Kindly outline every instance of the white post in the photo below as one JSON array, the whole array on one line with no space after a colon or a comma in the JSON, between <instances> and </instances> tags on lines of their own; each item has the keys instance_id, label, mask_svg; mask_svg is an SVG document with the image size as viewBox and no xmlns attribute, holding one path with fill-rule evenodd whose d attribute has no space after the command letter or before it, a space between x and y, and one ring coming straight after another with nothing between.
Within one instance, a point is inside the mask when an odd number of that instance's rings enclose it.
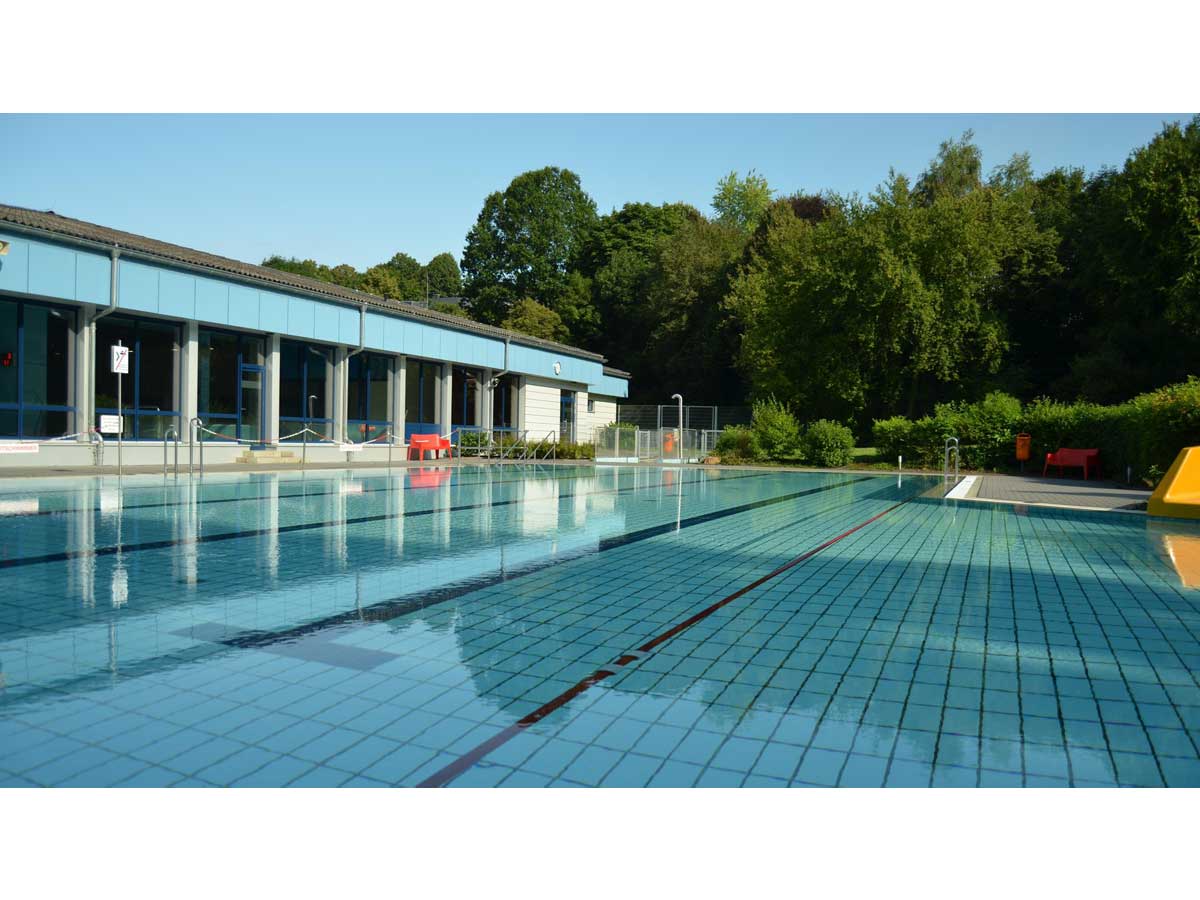
<instances>
[{"instance_id":1,"label":"white post","mask_svg":"<svg viewBox=\"0 0 1200 900\"><path fill-rule=\"evenodd\" d=\"M193 430L190 424L193 418L198 417L199 382L199 362L198 323L190 320L184 324L181 346L180 375L180 409L181 417L180 434L185 435L189 443L194 439Z\"/></svg>"},{"instance_id":2,"label":"white post","mask_svg":"<svg viewBox=\"0 0 1200 900\"><path fill-rule=\"evenodd\" d=\"M281 434L279 418L280 406L280 338L278 334L272 334L267 337L265 386L266 393L264 413L266 420L262 425L262 442L274 446L278 445Z\"/></svg>"},{"instance_id":3,"label":"white post","mask_svg":"<svg viewBox=\"0 0 1200 900\"><path fill-rule=\"evenodd\" d=\"M123 422L123 375L117 371L117 406L118 428L118 476L120 477L123 473L123 463L122 456L124 423ZM121 340L118 340L117 345L119 347L123 346Z\"/></svg>"},{"instance_id":4,"label":"white post","mask_svg":"<svg viewBox=\"0 0 1200 900\"><path fill-rule=\"evenodd\" d=\"M395 358L395 370L393 374L393 403L392 407L393 429L393 443L405 443L404 438L406 431L406 423L407 411L406 407L407 391L407 356L401 355Z\"/></svg>"}]
</instances>

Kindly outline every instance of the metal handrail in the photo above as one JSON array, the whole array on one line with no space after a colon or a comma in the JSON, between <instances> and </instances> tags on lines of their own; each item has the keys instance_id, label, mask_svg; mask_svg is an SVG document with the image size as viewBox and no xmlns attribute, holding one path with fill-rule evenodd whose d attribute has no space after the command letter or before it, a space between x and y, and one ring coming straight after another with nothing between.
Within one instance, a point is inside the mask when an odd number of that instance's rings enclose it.
<instances>
[{"instance_id":1,"label":"metal handrail","mask_svg":"<svg viewBox=\"0 0 1200 900\"><path fill-rule=\"evenodd\" d=\"M945 480L949 475L949 470L950 456L952 449L954 456L954 476L955 484L957 484L959 477L960 458L959 441L957 437L952 436L946 438L944 449L944 453L943 476Z\"/></svg>"},{"instance_id":2,"label":"metal handrail","mask_svg":"<svg viewBox=\"0 0 1200 900\"><path fill-rule=\"evenodd\" d=\"M200 474L203 475L203 439L202 435L203 421L197 416L190 419L188 424L189 430L189 444L188 467L189 475L193 474L193 449L198 442L199 444L199 458Z\"/></svg>"},{"instance_id":3,"label":"metal handrail","mask_svg":"<svg viewBox=\"0 0 1200 900\"><path fill-rule=\"evenodd\" d=\"M175 449L174 468L176 477L179 473L179 434L177 428L171 424L164 432L163 438L164 442L163 448L164 458L163 472L164 476L167 474L167 460L168 440L174 434Z\"/></svg>"},{"instance_id":4,"label":"metal handrail","mask_svg":"<svg viewBox=\"0 0 1200 900\"><path fill-rule=\"evenodd\" d=\"M89 441L94 447L94 464L98 467L103 466L104 446L104 439L100 432L93 428L89 430Z\"/></svg>"}]
</instances>

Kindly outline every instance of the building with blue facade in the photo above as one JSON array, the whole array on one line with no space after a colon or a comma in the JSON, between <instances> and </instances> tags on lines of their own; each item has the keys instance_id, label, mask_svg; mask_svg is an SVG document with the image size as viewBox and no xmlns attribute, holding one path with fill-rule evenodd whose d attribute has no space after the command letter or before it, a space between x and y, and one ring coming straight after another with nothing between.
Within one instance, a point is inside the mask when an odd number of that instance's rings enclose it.
<instances>
[{"instance_id":1,"label":"building with blue facade","mask_svg":"<svg viewBox=\"0 0 1200 900\"><path fill-rule=\"evenodd\" d=\"M0 205L0 443L27 442L74 436L39 448L38 458L49 465L86 462L92 430L117 412L118 377L110 371L110 347L130 347L129 374L121 377L122 438L133 464L152 461L172 428L187 441L190 421L198 417L206 429L206 451L213 462L232 461L250 445L286 447L302 431L331 461L346 459L339 447L373 441L362 451L365 457L386 453L386 443L404 444L412 434L477 430L527 431L533 439L590 440L593 428L615 421L617 400L628 395L629 373L607 367L598 354L281 271L236 261L46 212ZM0 453L0 464L33 464L31 454Z\"/></svg>"}]
</instances>

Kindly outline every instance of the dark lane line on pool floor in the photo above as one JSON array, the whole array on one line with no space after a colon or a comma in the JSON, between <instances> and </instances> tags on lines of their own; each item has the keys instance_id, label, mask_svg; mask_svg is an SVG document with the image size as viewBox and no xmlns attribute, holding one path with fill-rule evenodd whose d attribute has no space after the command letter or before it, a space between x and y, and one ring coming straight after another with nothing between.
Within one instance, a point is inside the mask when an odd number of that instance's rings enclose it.
<instances>
[{"instance_id":1,"label":"dark lane line on pool floor","mask_svg":"<svg viewBox=\"0 0 1200 900\"><path fill-rule=\"evenodd\" d=\"M0 559L0 569L83 558L91 558L181 546L222 541L273 534L284 534L332 527L364 524L374 522L485 508L501 507L542 501L546 498L504 500L486 503L467 504L395 513L385 513L341 519L289 525L272 528L222 532L189 538L164 539L125 545L116 545L35 556ZM558 500L580 496L603 496L671 486L662 481L651 485L639 485L606 490L559 494ZM763 477L769 473L760 473L714 478L713 483L755 477ZM704 482L705 478L681 479L679 483L688 485Z\"/></svg>"},{"instance_id":2,"label":"dark lane line on pool floor","mask_svg":"<svg viewBox=\"0 0 1200 900\"><path fill-rule=\"evenodd\" d=\"M201 623L178 630L175 634L235 649L270 649L273 645L306 638L320 632L365 624L382 623L453 600L470 593L581 558L662 535L663 526L651 526L644 529L598 542L596 547L586 547L516 567L466 579L436 588L381 601L278 631L242 631L226 636L232 630L219 623ZM866 475L772 498L767 498L669 523L668 532L685 529L726 517L873 479L879 476ZM207 656L194 648L147 659L122 668L122 675L136 677ZM44 689L64 690L71 685L86 684L96 676L89 673Z\"/></svg>"},{"instance_id":3,"label":"dark lane line on pool floor","mask_svg":"<svg viewBox=\"0 0 1200 900\"><path fill-rule=\"evenodd\" d=\"M758 587L797 566L911 501L920 495L915 493L906 498L803 553L686 619L630 652L618 657L610 666L599 669L559 695L442 768L419 783L417 787L444 787L493 751L602 681L616 674L619 669L643 658L657 647Z\"/></svg>"}]
</instances>

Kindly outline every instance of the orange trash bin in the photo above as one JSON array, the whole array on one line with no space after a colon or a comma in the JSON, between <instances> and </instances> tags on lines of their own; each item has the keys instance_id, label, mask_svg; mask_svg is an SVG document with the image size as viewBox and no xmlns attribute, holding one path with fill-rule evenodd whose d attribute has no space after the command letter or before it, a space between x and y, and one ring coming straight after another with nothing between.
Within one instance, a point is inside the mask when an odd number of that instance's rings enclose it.
<instances>
[{"instance_id":1,"label":"orange trash bin","mask_svg":"<svg viewBox=\"0 0 1200 900\"><path fill-rule=\"evenodd\" d=\"M1029 461L1031 454L1031 435L1027 433L1019 433L1016 437L1015 447L1016 453L1016 459L1021 462Z\"/></svg>"}]
</instances>

